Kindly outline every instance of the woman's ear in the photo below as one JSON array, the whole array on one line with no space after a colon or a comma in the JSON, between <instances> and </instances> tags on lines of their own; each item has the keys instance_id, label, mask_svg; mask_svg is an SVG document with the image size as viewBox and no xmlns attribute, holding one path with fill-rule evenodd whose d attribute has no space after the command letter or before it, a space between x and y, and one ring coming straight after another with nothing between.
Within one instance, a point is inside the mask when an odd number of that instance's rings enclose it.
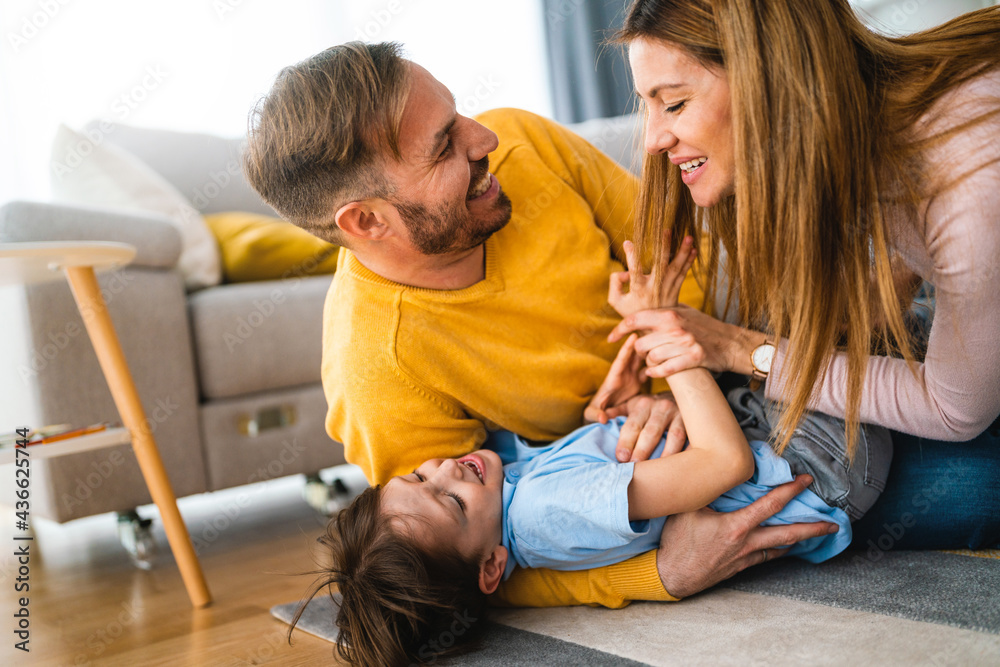
<instances>
[{"instance_id":1,"label":"woman's ear","mask_svg":"<svg viewBox=\"0 0 1000 667\"><path fill-rule=\"evenodd\" d=\"M342 232L349 237L362 240L379 240L385 237L391 230L388 218L390 212L395 212L395 207L382 200L365 200L352 202L341 207L335 215L335 223Z\"/></svg>"},{"instance_id":2,"label":"woman's ear","mask_svg":"<svg viewBox=\"0 0 1000 667\"><path fill-rule=\"evenodd\" d=\"M503 576L506 566L508 558L508 552L506 548L501 545L497 545L480 567L479 584L480 590L487 595L492 594L497 588Z\"/></svg>"}]
</instances>

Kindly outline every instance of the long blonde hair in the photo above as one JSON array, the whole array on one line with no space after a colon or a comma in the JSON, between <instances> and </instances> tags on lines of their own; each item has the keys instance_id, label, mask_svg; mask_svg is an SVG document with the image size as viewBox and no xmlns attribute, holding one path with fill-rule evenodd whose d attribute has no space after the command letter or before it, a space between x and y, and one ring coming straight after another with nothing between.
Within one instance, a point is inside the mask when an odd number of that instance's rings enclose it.
<instances>
[{"instance_id":1,"label":"long blonde hair","mask_svg":"<svg viewBox=\"0 0 1000 667\"><path fill-rule=\"evenodd\" d=\"M1000 46L1000 7L969 13L934 29L906 37L888 38L866 29L846 0L635 0L615 41L626 45L638 38L661 40L681 47L705 67L725 70L730 86L735 147L735 195L708 209L697 207L666 154L645 156L636 237L645 258L673 254L686 234L708 251L702 258L707 299L715 299L721 251L729 279L726 308L737 293L739 322L790 340L783 366L786 394L774 444L781 453L809 404L833 350L845 349L848 360L846 420L849 454L856 446L862 388L868 358L874 349L915 361L893 277L886 210L900 206L915 221L920 202L953 184L932 183L921 157L928 148L1000 112L996 110L929 138L916 138L915 126L945 94L996 65ZM663 244L663 226L673 230L668 248Z\"/></svg>"}]
</instances>

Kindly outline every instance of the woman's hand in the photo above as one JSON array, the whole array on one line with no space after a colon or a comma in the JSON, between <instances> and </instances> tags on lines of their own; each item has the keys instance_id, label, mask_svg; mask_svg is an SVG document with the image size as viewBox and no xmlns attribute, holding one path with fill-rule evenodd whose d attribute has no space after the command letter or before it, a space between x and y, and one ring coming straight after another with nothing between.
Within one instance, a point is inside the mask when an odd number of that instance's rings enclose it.
<instances>
[{"instance_id":1,"label":"woman's hand","mask_svg":"<svg viewBox=\"0 0 1000 667\"><path fill-rule=\"evenodd\" d=\"M689 236L685 238L679 251L673 260L665 263L661 269L661 278L662 282L659 301L654 298L654 282L652 274L643 273L634 244L630 241L625 241L624 249L628 271L613 273L610 278L608 301L622 317L647 309L676 305L684 280L696 257L697 253L693 245L693 238ZM629 291L623 291L627 285Z\"/></svg>"},{"instance_id":2,"label":"woman's hand","mask_svg":"<svg viewBox=\"0 0 1000 667\"><path fill-rule=\"evenodd\" d=\"M642 311L629 316L617 325L608 338L611 343L632 332L643 332L634 349L646 359L646 374L650 377L664 377L691 368L702 367L714 372L730 371L747 375L751 374L750 354L755 347L766 340L765 335L725 323L686 305Z\"/></svg>"}]
</instances>

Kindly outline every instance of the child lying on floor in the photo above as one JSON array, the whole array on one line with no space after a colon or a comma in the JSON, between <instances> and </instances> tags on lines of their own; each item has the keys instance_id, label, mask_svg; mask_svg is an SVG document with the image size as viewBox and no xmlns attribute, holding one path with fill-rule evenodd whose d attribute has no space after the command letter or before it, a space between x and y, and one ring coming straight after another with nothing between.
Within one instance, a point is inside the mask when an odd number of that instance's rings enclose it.
<instances>
[{"instance_id":1,"label":"child lying on floor","mask_svg":"<svg viewBox=\"0 0 1000 667\"><path fill-rule=\"evenodd\" d=\"M333 567L313 593L335 582L342 596L338 619L338 653L352 664L389 665L428 661L473 638L481 628L487 597L517 566L575 570L613 564L656 548L667 515L709 507L726 512L748 505L776 486L793 480L792 467L760 438L749 442L729 403L708 371L698 368L671 375L669 383L690 437L685 450L660 459L664 439L648 461L619 463L614 456L623 418L588 425L549 445L536 448L506 431L493 436L490 447L459 458L428 460L411 473L365 491L331 523L322 542L332 550ZM835 556L851 542L850 520L864 512L877 494L849 501L847 492L827 499L807 489L765 524L825 521L839 524L839 531L792 545L789 553L816 562ZM871 480L873 466L867 462L839 466L829 452L843 451L843 436L827 426L834 419L818 416L820 427L797 431L787 451L812 464L805 471L825 480L827 489L849 488L858 475L881 489L885 478ZM611 396L616 404L639 392L643 382L634 334L625 342L588 412L601 414ZM753 394L743 393L739 405L748 433L767 433L766 415ZM866 427L861 439L861 458L885 458L888 434ZM669 265L664 284L668 302L675 298L694 253ZM644 306L639 280L628 295L616 290L613 276L611 304L623 311ZM629 247L629 269L635 277L634 249Z\"/></svg>"}]
</instances>

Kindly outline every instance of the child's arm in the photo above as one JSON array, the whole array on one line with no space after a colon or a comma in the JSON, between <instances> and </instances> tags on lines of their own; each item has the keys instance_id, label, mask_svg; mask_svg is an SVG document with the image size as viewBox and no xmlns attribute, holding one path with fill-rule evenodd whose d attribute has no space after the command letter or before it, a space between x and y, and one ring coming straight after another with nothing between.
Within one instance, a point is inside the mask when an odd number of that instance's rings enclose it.
<instances>
[{"instance_id":1,"label":"child's arm","mask_svg":"<svg viewBox=\"0 0 1000 667\"><path fill-rule=\"evenodd\" d=\"M700 509L726 491L751 478L755 468L752 454L745 437L721 391L709 372L701 367L670 375L669 379L674 396L684 420L689 437L689 446L683 451L669 457L637 462L628 491L630 521L647 519Z\"/></svg>"}]
</instances>

